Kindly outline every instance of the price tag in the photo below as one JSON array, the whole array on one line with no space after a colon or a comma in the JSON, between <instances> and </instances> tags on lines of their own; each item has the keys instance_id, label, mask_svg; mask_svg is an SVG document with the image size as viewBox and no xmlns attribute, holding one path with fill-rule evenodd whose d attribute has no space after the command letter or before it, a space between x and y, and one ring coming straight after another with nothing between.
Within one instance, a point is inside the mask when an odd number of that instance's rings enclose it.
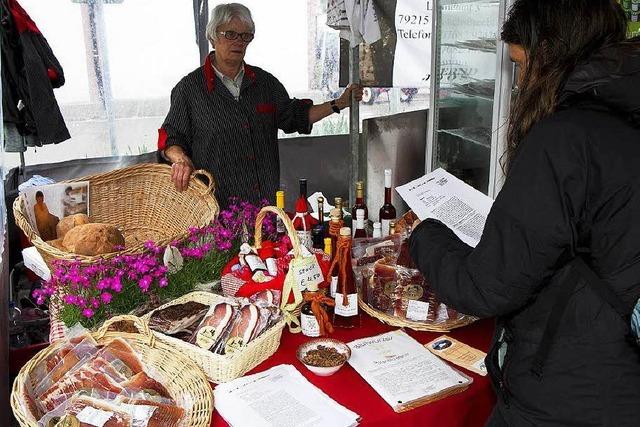
<instances>
[{"instance_id":1,"label":"price tag","mask_svg":"<svg viewBox=\"0 0 640 427\"><path fill-rule=\"evenodd\" d=\"M415 300L409 300L408 303L406 318L410 320L417 321L426 321L428 315L429 303Z\"/></svg>"},{"instance_id":2,"label":"price tag","mask_svg":"<svg viewBox=\"0 0 640 427\"><path fill-rule=\"evenodd\" d=\"M163 264L167 267L170 274L173 274L181 270L183 266L183 258L178 248L168 245L165 250L163 256Z\"/></svg>"},{"instance_id":3,"label":"price tag","mask_svg":"<svg viewBox=\"0 0 640 427\"><path fill-rule=\"evenodd\" d=\"M317 288L318 285L323 282L323 276L316 257L314 255L309 257L300 259L296 264L292 263L291 267L293 270L298 284L301 290L305 290L311 288Z\"/></svg>"},{"instance_id":4,"label":"price tag","mask_svg":"<svg viewBox=\"0 0 640 427\"><path fill-rule=\"evenodd\" d=\"M97 427L103 427L107 422L113 416L113 412L105 411L95 408L87 406L77 414L76 418L81 423L88 424Z\"/></svg>"}]
</instances>

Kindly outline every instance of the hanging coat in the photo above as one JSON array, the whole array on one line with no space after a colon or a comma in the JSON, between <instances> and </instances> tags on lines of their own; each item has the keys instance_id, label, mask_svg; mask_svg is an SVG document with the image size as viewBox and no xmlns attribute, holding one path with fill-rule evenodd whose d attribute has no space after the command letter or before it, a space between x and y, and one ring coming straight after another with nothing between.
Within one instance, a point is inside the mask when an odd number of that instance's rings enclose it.
<instances>
[{"instance_id":1,"label":"hanging coat","mask_svg":"<svg viewBox=\"0 0 640 427\"><path fill-rule=\"evenodd\" d=\"M2 80L3 116L6 133L5 140L12 143L6 146L7 151L25 151L21 140L16 144L16 138L25 137L28 146L41 146L45 144L58 143L71 138L52 90L64 85L64 76L62 68L52 51L48 43L33 21L16 0L0 0L1 10L0 20L2 27Z\"/></svg>"}]
</instances>

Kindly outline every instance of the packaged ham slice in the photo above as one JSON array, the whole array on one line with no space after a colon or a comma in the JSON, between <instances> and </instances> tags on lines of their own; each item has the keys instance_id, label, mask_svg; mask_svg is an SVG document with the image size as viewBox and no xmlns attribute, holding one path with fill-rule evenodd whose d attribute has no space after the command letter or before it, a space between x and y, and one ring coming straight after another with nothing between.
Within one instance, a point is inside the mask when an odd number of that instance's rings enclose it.
<instances>
[{"instance_id":1,"label":"packaged ham slice","mask_svg":"<svg viewBox=\"0 0 640 427\"><path fill-rule=\"evenodd\" d=\"M96 342L85 329L78 325L70 330L69 337L59 350L37 364L34 368L31 374L31 378L35 379L34 383L36 384L33 390L33 395L38 396L57 382L70 371L77 368L93 357L99 350Z\"/></svg>"},{"instance_id":2,"label":"packaged ham slice","mask_svg":"<svg viewBox=\"0 0 640 427\"><path fill-rule=\"evenodd\" d=\"M131 416L127 411L111 402L87 396L80 395L76 395L54 410L50 411L41 418L38 423L40 427L47 427L54 426L59 422L63 420L68 420L69 425L83 427L130 427L134 424Z\"/></svg>"},{"instance_id":3,"label":"packaged ham slice","mask_svg":"<svg viewBox=\"0 0 640 427\"><path fill-rule=\"evenodd\" d=\"M233 299L227 299L212 306L196 330L191 340L192 343L202 348L211 349L215 348L222 336L227 334L228 330L232 327L238 310L236 303Z\"/></svg>"},{"instance_id":4,"label":"packaged ham slice","mask_svg":"<svg viewBox=\"0 0 640 427\"><path fill-rule=\"evenodd\" d=\"M158 381L150 376L145 372L140 372L128 380L120 384L123 390L134 391L143 391L165 398L171 398L171 396L166 388Z\"/></svg>"}]
</instances>

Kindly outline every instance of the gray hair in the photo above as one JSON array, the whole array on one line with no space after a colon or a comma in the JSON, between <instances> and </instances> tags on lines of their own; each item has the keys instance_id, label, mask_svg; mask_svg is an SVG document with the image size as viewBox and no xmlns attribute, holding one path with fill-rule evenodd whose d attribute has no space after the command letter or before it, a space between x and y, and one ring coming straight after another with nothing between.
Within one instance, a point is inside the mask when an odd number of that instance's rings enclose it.
<instances>
[{"instance_id":1,"label":"gray hair","mask_svg":"<svg viewBox=\"0 0 640 427\"><path fill-rule=\"evenodd\" d=\"M234 18L236 18L250 26L252 32L255 32L255 25L249 9L244 5L237 3L229 3L225 4L219 4L212 10L210 19L206 29L206 38L213 44L218 37L217 32L217 28L230 22Z\"/></svg>"}]
</instances>

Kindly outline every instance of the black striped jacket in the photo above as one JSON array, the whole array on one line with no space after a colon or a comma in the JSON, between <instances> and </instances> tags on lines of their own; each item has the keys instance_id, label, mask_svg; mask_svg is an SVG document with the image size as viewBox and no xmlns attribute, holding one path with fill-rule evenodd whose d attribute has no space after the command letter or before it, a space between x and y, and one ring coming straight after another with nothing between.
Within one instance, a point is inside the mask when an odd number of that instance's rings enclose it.
<instances>
[{"instance_id":1,"label":"black striped jacket","mask_svg":"<svg viewBox=\"0 0 640 427\"><path fill-rule=\"evenodd\" d=\"M290 98L284 86L272 75L257 67L245 65L245 73L241 87L240 98L237 102L212 69L210 53L203 65L183 78L172 90L170 110L159 132L158 150L162 150L173 145L181 146L191 158L196 169L204 169L212 173L216 181L216 197L222 208L226 207L230 195L255 203L264 198L273 202L279 185L279 155L277 143L277 128L287 133L297 132L307 134L311 131L308 114L313 101Z\"/></svg>"}]
</instances>

